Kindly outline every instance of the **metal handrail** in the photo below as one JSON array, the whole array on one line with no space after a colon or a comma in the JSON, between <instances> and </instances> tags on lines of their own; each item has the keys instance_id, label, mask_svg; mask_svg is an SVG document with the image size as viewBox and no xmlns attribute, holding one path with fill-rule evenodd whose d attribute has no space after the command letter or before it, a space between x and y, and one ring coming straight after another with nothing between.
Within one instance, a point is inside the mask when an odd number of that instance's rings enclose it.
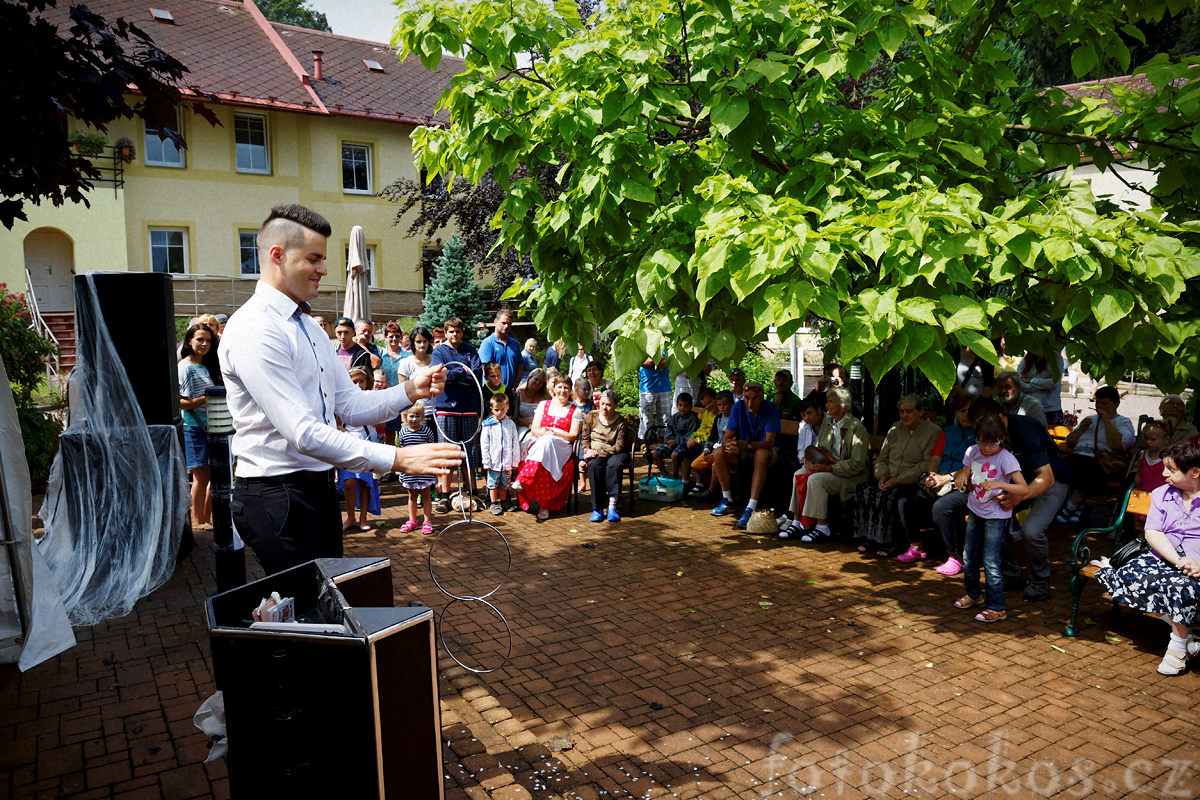
<instances>
[{"instance_id":1,"label":"metal handrail","mask_svg":"<svg viewBox=\"0 0 1200 800\"><path fill-rule=\"evenodd\" d=\"M191 293L192 317L208 309L201 309L199 300L202 281L206 284L205 288L214 288L228 281L230 303L235 309L253 294L257 282L250 276L224 274L186 273L184 274L172 274L173 281L191 281L191 290L184 288L182 292L176 296L177 305L185 309L187 305L186 296ZM314 313L331 313L335 316L341 316L346 287L345 283L332 283L322 280L320 297L313 302ZM423 295L423 290L393 289L386 287L370 287L372 291L409 293ZM332 307L329 307L330 291L332 289Z\"/></svg>"},{"instance_id":2,"label":"metal handrail","mask_svg":"<svg viewBox=\"0 0 1200 800\"><path fill-rule=\"evenodd\" d=\"M32 285L32 278L29 270L25 269L26 292L25 296L32 320L30 326L35 332L51 341L54 346L53 359L46 359L47 378L48 388L57 385L57 379L61 369L60 352L60 343L45 321L41 314Z\"/></svg>"}]
</instances>

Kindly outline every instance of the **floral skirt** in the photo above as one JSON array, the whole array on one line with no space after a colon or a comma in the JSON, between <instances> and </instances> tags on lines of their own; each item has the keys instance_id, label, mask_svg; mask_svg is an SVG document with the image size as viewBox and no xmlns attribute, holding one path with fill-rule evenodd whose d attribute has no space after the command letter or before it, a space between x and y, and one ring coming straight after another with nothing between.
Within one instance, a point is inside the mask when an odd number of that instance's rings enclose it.
<instances>
[{"instance_id":1,"label":"floral skirt","mask_svg":"<svg viewBox=\"0 0 1200 800\"><path fill-rule=\"evenodd\" d=\"M1115 570L1106 567L1097 571L1095 578L1115 600L1136 609L1158 615L1167 614L1177 623L1190 626L1195 620L1200 602L1200 580L1187 576L1152 553L1146 553Z\"/></svg>"},{"instance_id":2,"label":"floral skirt","mask_svg":"<svg viewBox=\"0 0 1200 800\"><path fill-rule=\"evenodd\" d=\"M854 513L854 535L885 548L893 546L895 541L893 529L897 519L896 504L898 494L895 490L881 491L876 483L869 480L859 484L855 490Z\"/></svg>"}]
</instances>

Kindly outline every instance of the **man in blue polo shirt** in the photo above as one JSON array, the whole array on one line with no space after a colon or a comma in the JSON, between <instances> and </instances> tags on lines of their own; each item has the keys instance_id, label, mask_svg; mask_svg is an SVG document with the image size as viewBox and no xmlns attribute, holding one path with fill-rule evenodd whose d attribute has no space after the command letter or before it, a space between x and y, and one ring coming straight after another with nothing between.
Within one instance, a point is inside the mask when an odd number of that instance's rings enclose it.
<instances>
[{"instance_id":1,"label":"man in blue polo shirt","mask_svg":"<svg viewBox=\"0 0 1200 800\"><path fill-rule=\"evenodd\" d=\"M520 346L508 334L513 321L512 312L502 308L497 313L494 319L494 333L485 338L478 349L478 353L481 363L493 361L500 365L503 384L509 389L515 390L521 380L525 367L525 363Z\"/></svg>"},{"instance_id":2,"label":"man in blue polo shirt","mask_svg":"<svg viewBox=\"0 0 1200 800\"><path fill-rule=\"evenodd\" d=\"M745 528L753 511L757 508L758 500L766 481L768 469L774 458L775 440L780 431L780 412L775 404L765 399L763 384L757 381L746 384L743 399L734 404L722 441L721 449L723 457L714 458L714 470L722 491L722 501L710 512L714 517L734 513L730 462L739 462L742 469L752 468L750 500L736 523L739 528Z\"/></svg>"}]
</instances>

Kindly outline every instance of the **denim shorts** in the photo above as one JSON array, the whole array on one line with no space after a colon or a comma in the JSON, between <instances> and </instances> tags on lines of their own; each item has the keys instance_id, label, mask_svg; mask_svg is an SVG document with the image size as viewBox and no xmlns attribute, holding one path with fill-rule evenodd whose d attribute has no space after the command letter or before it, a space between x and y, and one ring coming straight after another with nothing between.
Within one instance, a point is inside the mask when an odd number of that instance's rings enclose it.
<instances>
[{"instance_id":1,"label":"denim shorts","mask_svg":"<svg viewBox=\"0 0 1200 800\"><path fill-rule=\"evenodd\" d=\"M192 470L198 467L209 467L208 445L206 432L203 428L191 426L184 426L185 461L187 470Z\"/></svg>"}]
</instances>

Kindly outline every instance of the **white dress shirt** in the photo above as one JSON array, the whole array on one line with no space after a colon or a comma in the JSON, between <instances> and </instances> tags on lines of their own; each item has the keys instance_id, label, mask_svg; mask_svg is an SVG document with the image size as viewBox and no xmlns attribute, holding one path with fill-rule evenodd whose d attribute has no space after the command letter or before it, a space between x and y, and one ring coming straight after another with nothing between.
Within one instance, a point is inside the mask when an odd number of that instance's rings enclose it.
<instances>
[{"instance_id":1,"label":"white dress shirt","mask_svg":"<svg viewBox=\"0 0 1200 800\"><path fill-rule=\"evenodd\" d=\"M227 391L227 399L235 430L230 447L237 460L237 477L275 476L301 470L320 471L333 466L357 472L389 472L392 468L395 450L391 445L370 442L336 428L335 415L347 426L378 424L394 418L411 403L405 385L377 391L360 391L330 346L323 330L286 295L259 280L254 295L229 318L221 343L221 365Z\"/></svg>"}]
</instances>

